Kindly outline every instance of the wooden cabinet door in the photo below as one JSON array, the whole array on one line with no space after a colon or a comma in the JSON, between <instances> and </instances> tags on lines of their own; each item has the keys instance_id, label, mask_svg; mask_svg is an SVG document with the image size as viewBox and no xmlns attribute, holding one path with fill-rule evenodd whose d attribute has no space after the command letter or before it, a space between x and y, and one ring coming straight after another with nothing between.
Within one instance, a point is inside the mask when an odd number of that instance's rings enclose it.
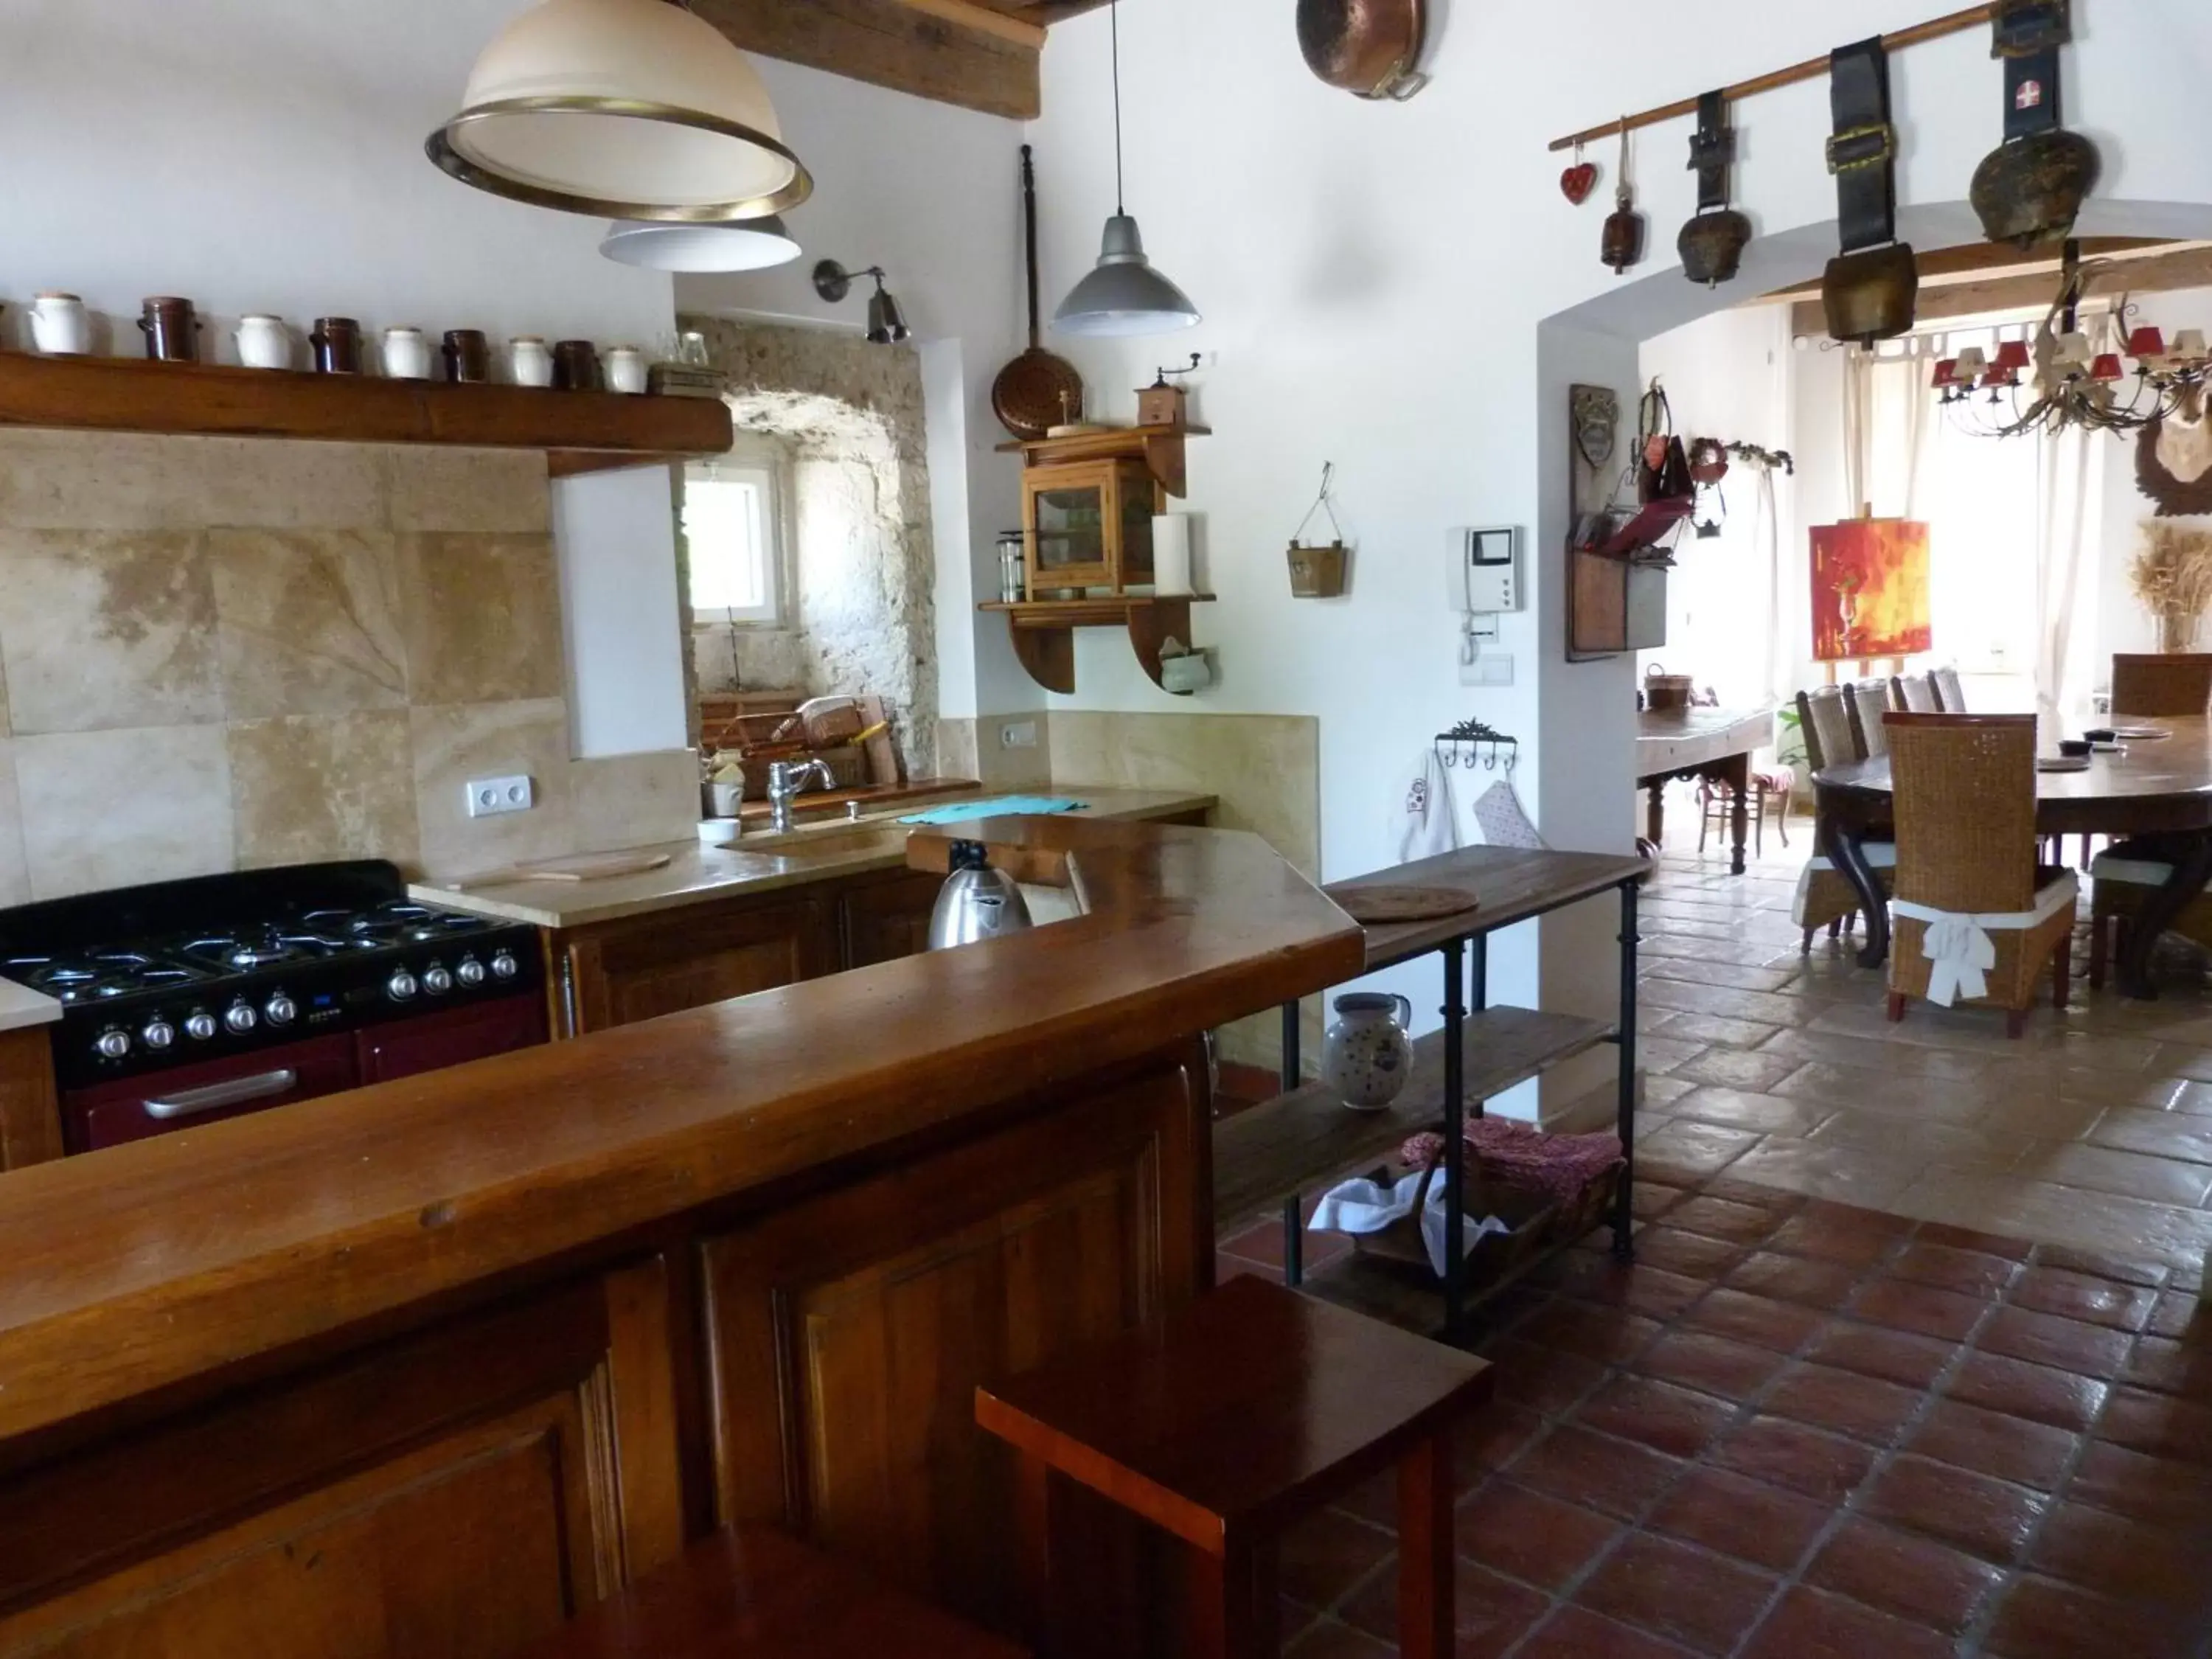
<instances>
[{"instance_id":1,"label":"wooden cabinet door","mask_svg":"<svg viewBox=\"0 0 2212 1659\"><path fill-rule=\"evenodd\" d=\"M1006 1629L1013 1622L1008 1541L1017 1531L1008 1454L974 1425L975 1385L1103 1339L1197 1292L1212 1258L1204 1242L1208 1136L1204 1073L1179 1059L1133 1082L782 1212L703 1245L714 1395L709 1403L720 1520L779 1521L937 1602Z\"/></svg>"},{"instance_id":2,"label":"wooden cabinet door","mask_svg":"<svg viewBox=\"0 0 2212 1659\"><path fill-rule=\"evenodd\" d=\"M681 1549L665 1272L658 1261L487 1312L106 1441L0 1479L0 1651L83 1659L502 1659L540 1640L567 1617Z\"/></svg>"},{"instance_id":3,"label":"wooden cabinet door","mask_svg":"<svg viewBox=\"0 0 2212 1659\"><path fill-rule=\"evenodd\" d=\"M627 1024L827 975L837 969L833 901L808 897L684 909L598 927L568 941L566 969L573 988L573 1021L579 1034Z\"/></svg>"},{"instance_id":4,"label":"wooden cabinet door","mask_svg":"<svg viewBox=\"0 0 2212 1659\"><path fill-rule=\"evenodd\" d=\"M944 878L933 873L908 873L884 881L859 884L846 889L841 902L843 967L849 969L922 953L927 950L929 924Z\"/></svg>"}]
</instances>

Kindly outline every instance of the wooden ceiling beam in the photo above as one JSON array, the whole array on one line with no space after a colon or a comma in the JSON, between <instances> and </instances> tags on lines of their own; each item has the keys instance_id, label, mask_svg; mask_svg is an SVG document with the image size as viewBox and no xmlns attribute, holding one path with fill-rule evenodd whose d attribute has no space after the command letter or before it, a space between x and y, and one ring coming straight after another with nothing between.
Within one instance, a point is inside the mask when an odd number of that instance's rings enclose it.
<instances>
[{"instance_id":1,"label":"wooden ceiling beam","mask_svg":"<svg viewBox=\"0 0 2212 1659\"><path fill-rule=\"evenodd\" d=\"M2058 267L2055 261L2041 270L1957 282L1922 289L1917 303L1917 321L1926 324L2012 313L2045 313L2056 297ZM2124 259L2124 272L2100 283L2091 291L2090 301L2115 299L2124 291L2133 295L2212 287L2212 246L2190 243L2168 253ZM1791 316L1794 334L1821 337L1827 332L1824 313L1818 300L1796 304Z\"/></svg>"},{"instance_id":2,"label":"wooden ceiling beam","mask_svg":"<svg viewBox=\"0 0 2212 1659\"><path fill-rule=\"evenodd\" d=\"M1922 290L1947 284L1996 276L2014 276L2058 271L2063 260L2058 246L2027 254L2010 245L1981 242L1920 252L1917 258ZM2081 238L2080 247L2083 258L2124 258L2172 249L2176 246L2171 239L2127 237ZM1788 300L1818 299L1823 283L1816 279L1771 292L1753 303Z\"/></svg>"},{"instance_id":3,"label":"wooden ceiling beam","mask_svg":"<svg viewBox=\"0 0 2212 1659\"><path fill-rule=\"evenodd\" d=\"M1044 35L1037 22L963 0L690 0L691 9L741 49L949 104L1020 120L1036 119L1042 111L1038 60Z\"/></svg>"}]
</instances>

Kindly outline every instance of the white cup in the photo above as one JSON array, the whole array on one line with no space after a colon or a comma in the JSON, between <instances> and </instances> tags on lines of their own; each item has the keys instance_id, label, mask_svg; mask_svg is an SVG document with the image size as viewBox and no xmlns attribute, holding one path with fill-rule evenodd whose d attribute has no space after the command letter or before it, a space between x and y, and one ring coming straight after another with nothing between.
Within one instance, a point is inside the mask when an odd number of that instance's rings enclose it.
<instances>
[{"instance_id":1,"label":"white cup","mask_svg":"<svg viewBox=\"0 0 2212 1659\"><path fill-rule=\"evenodd\" d=\"M647 392L648 368L645 355L638 347L617 346L609 349L604 359L604 368L607 386L611 392L638 396Z\"/></svg>"},{"instance_id":2,"label":"white cup","mask_svg":"<svg viewBox=\"0 0 2212 1659\"><path fill-rule=\"evenodd\" d=\"M428 342L420 329L397 326L386 329L383 335L383 361L387 378L419 380L431 378L432 356Z\"/></svg>"},{"instance_id":3,"label":"white cup","mask_svg":"<svg viewBox=\"0 0 2212 1659\"><path fill-rule=\"evenodd\" d=\"M33 337L37 349L46 355L88 355L91 348L89 316L81 298L70 293L41 292L34 297L30 313Z\"/></svg>"},{"instance_id":4,"label":"white cup","mask_svg":"<svg viewBox=\"0 0 2212 1659\"><path fill-rule=\"evenodd\" d=\"M289 332L281 318L269 313L247 314L240 319L234 335L240 364L253 369L273 370L289 369L293 365L293 342Z\"/></svg>"},{"instance_id":5,"label":"white cup","mask_svg":"<svg viewBox=\"0 0 2212 1659\"><path fill-rule=\"evenodd\" d=\"M513 382L519 386L544 388L552 386L553 363L550 349L541 337L518 337L509 343L509 359Z\"/></svg>"}]
</instances>

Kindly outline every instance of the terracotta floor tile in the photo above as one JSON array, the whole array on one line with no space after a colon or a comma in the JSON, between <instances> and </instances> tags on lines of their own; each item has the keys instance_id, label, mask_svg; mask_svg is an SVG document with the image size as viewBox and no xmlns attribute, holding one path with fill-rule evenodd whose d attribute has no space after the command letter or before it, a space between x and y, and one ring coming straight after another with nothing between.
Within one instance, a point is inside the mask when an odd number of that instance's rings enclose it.
<instances>
[{"instance_id":1,"label":"terracotta floor tile","mask_svg":"<svg viewBox=\"0 0 2212 1659\"><path fill-rule=\"evenodd\" d=\"M2037 1253L2038 1264L2117 1280L2122 1283L2156 1289L2170 1282L2175 1272L2170 1263L2135 1259L2110 1252L2064 1244L2045 1244Z\"/></svg>"},{"instance_id":2,"label":"terracotta floor tile","mask_svg":"<svg viewBox=\"0 0 2212 1659\"><path fill-rule=\"evenodd\" d=\"M1711 1280L1679 1274L1642 1261L1624 1262L1609 1255L1583 1258L1597 1265L1595 1270L1576 1274L1559 1285L1562 1294L1609 1308L1620 1308L1661 1320L1671 1319L1707 1292Z\"/></svg>"},{"instance_id":3,"label":"terracotta floor tile","mask_svg":"<svg viewBox=\"0 0 2212 1659\"><path fill-rule=\"evenodd\" d=\"M1818 1310L1723 1288L1714 1291L1681 1316L1680 1328L1698 1330L1784 1352L1792 1352L1820 1330L1825 1322Z\"/></svg>"},{"instance_id":4,"label":"terracotta floor tile","mask_svg":"<svg viewBox=\"0 0 2212 1659\"><path fill-rule=\"evenodd\" d=\"M1692 1331L1674 1330L1661 1337L1634 1362L1635 1370L1735 1401L1743 1401L1759 1390L1788 1361L1776 1352Z\"/></svg>"},{"instance_id":5,"label":"terracotta floor tile","mask_svg":"<svg viewBox=\"0 0 2212 1659\"><path fill-rule=\"evenodd\" d=\"M2094 1430L2097 1437L2148 1455L2203 1465L2212 1464L2212 1407L2138 1389L2117 1387Z\"/></svg>"},{"instance_id":6,"label":"terracotta floor tile","mask_svg":"<svg viewBox=\"0 0 2212 1659\"><path fill-rule=\"evenodd\" d=\"M1759 1251L1735 1267L1726 1282L1729 1289L1825 1310L1838 1308L1852 1294L1861 1270L1813 1258Z\"/></svg>"},{"instance_id":7,"label":"terracotta floor tile","mask_svg":"<svg viewBox=\"0 0 2212 1659\"><path fill-rule=\"evenodd\" d=\"M2003 1566L2015 1561L2051 1502L2043 1495L1924 1459L1905 1455L1875 1479L1862 1504L1863 1514L1956 1545L1984 1559Z\"/></svg>"},{"instance_id":8,"label":"terracotta floor tile","mask_svg":"<svg viewBox=\"0 0 2212 1659\"><path fill-rule=\"evenodd\" d=\"M2005 1595L1986 1638L1986 1652L1998 1659L2090 1659L2096 1656L2125 1656L2125 1659L2183 1659L2196 1645L2172 1616L2154 1608L2130 1604L2053 1580L2025 1576Z\"/></svg>"},{"instance_id":9,"label":"terracotta floor tile","mask_svg":"<svg viewBox=\"0 0 2212 1659\"><path fill-rule=\"evenodd\" d=\"M1817 1201L1790 1221L1772 1237L1771 1249L1860 1267L1872 1266L1890 1254L1912 1224L1903 1218Z\"/></svg>"},{"instance_id":10,"label":"terracotta floor tile","mask_svg":"<svg viewBox=\"0 0 2212 1659\"><path fill-rule=\"evenodd\" d=\"M1485 1352L1496 1367L1496 1399L1500 1402L1518 1405L1546 1415L1556 1415L1571 1407L1604 1377L1607 1369L1601 1363L1558 1348L1540 1346L1518 1334L1486 1346Z\"/></svg>"},{"instance_id":11,"label":"terracotta floor tile","mask_svg":"<svg viewBox=\"0 0 2212 1659\"><path fill-rule=\"evenodd\" d=\"M1951 1641L1926 1628L1911 1625L1844 1598L1800 1586L1790 1589L1742 1652L1742 1659L1948 1659L1954 1650Z\"/></svg>"},{"instance_id":12,"label":"terracotta floor tile","mask_svg":"<svg viewBox=\"0 0 2212 1659\"><path fill-rule=\"evenodd\" d=\"M1812 1360L1924 1390L1954 1362L1960 1351L1956 1345L1844 1320L1837 1320L1819 1335L1807 1356Z\"/></svg>"},{"instance_id":13,"label":"terracotta floor tile","mask_svg":"<svg viewBox=\"0 0 2212 1659\"><path fill-rule=\"evenodd\" d=\"M1805 1572L1804 1582L1954 1637L1964 1632L2004 1575L2001 1570L1923 1536L1853 1519L1828 1542Z\"/></svg>"},{"instance_id":14,"label":"terracotta floor tile","mask_svg":"<svg viewBox=\"0 0 2212 1659\"><path fill-rule=\"evenodd\" d=\"M1701 1468L1692 1469L1665 1494L1646 1523L1650 1530L1691 1541L1776 1572L1785 1573L1794 1568L1831 1519L1832 1509L1803 1496L1722 1470Z\"/></svg>"},{"instance_id":15,"label":"terracotta floor tile","mask_svg":"<svg viewBox=\"0 0 2212 1659\"><path fill-rule=\"evenodd\" d=\"M1670 1109L1678 1118L1764 1133L1804 1137L1832 1116L1835 1109L1814 1101L1785 1099L1736 1087L1704 1086L1674 1102ZM2210 1127L2212 1120L2199 1120ZM1717 1035L1711 1041L1725 1041Z\"/></svg>"},{"instance_id":16,"label":"terracotta floor tile","mask_svg":"<svg viewBox=\"0 0 2212 1659\"><path fill-rule=\"evenodd\" d=\"M2012 1305L2128 1332L2141 1331L2148 1322L2159 1297L2154 1290L2039 1264L2028 1268L2007 1299Z\"/></svg>"},{"instance_id":17,"label":"terracotta floor tile","mask_svg":"<svg viewBox=\"0 0 2212 1659\"><path fill-rule=\"evenodd\" d=\"M2161 1293L2147 1328L2152 1334L2199 1345L2212 1346L2212 1304L2200 1300L2193 1292L2170 1290Z\"/></svg>"},{"instance_id":18,"label":"terracotta floor tile","mask_svg":"<svg viewBox=\"0 0 2212 1659\"><path fill-rule=\"evenodd\" d=\"M1648 1159L1652 1167L1695 1179L1716 1174L1759 1145L1763 1137L1758 1133L1676 1119L1644 1142L1639 1151L1639 1158ZM1654 1039L1643 1045L1645 1049L1656 1048L1661 1040Z\"/></svg>"},{"instance_id":19,"label":"terracotta floor tile","mask_svg":"<svg viewBox=\"0 0 2212 1659\"><path fill-rule=\"evenodd\" d=\"M2201 1466L2151 1456L2104 1442L2093 1441L2083 1455L2063 1495L2069 1504L2080 1503L2172 1529L2212 1530L2212 1484Z\"/></svg>"},{"instance_id":20,"label":"terracotta floor tile","mask_svg":"<svg viewBox=\"0 0 2212 1659\"><path fill-rule=\"evenodd\" d=\"M1688 1650L1574 1606L1562 1607L1524 1643L1516 1654L1516 1659L1677 1659Z\"/></svg>"},{"instance_id":21,"label":"terracotta floor tile","mask_svg":"<svg viewBox=\"0 0 2212 1659\"><path fill-rule=\"evenodd\" d=\"M1396 1659L1397 1647L1333 1620L1322 1620L1285 1650L1287 1659Z\"/></svg>"},{"instance_id":22,"label":"terracotta floor tile","mask_svg":"<svg viewBox=\"0 0 2212 1659\"><path fill-rule=\"evenodd\" d=\"M1949 1398L2075 1432L2086 1431L2101 1409L2109 1393L2108 1383L2072 1373L1989 1353L1970 1353L1944 1390Z\"/></svg>"},{"instance_id":23,"label":"terracotta floor tile","mask_svg":"<svg viewBox=\"0 0 2212 1659\"><path fill-rule=\"evenodd\" d=\"M1980 1251L1955 1248L1928 1240L1924 1231L1887 1269L1896 1278L1981 1299L1995 1299L2021 1270L2015 1260Z\"/></svg>"},{"instance_id":24,"label":"terracotta floor tile","mask_svg":"<svg viewBox=\"0 0 2212 1659\"><path fill-rule=\"evenodd\" d=\"M1765 1210L1781 1222L1803 1208L1806 1200L1800 1195L1735 1178L1724 1174L1708 1182L1701 1190L1702 1195Z\"/></svg>"},{"instance_id":25,"label":"terracotta floor tile","mask_svg":"<svg viewBox=\"0 0 2212 1659\"><path fill-rule=\"evenodd\" d=\"M1620 1521L1500 1480L1483 1487L1463 1502L1457 1513L1456 1547L1459 1555L1541 1589L1556 1591L1577 1574L1623 1530Z\"/></svg>"},{"instance_id":26,"label":"terracotta floor tile","mask_svg":"<svg viewBox=\"0 0 2212 1659\"><path fill-rule=\"evenodd\" d=\"M2022 1159L2016 1169L2022 1176L2093 1193L2103 1193L2191 1208L2199 1206L2212 1187L2212 1166L2070 1142L2051 1145L2051 1149Z\"/></svg>"},{"instance_id":27,"label":"terracotta floor tile","mask_svg":"<svg viewBox=\"0 0 2212 1659\"><path fill-rule=\"evenodd\" d=\"M2066 1504L2054 1510L2033 1547L2029 1563L2036 1572L2125 1601L2159 1607L2200 1619L2212 1604L2212 1577L2206 1571L2212 1550L2204 1537L2122 1517L2078 1504Z\"/></svg>"},{"instance_id":28,"label":"terracotta floor tile","mask_svg":"<svg viewBox=\"0 0 2212 1659\"><path fill-rule=\"evenodd\" d=\"M1749 1246L1759 1244L1786 1222L1769 1208L1702 1195L1680 1206L1668 1215L1668 1226L1738 1245Z\"/></svg>"},{"instance_id":29,"label":"terracotta floor tile","mask_svg":"<svg viewBox=\"0 0 2212 1659\"><path fill-rule=\"evenodd\" d=\"M1516 1329L1516 1336L1528 1343L1607 1364L1625 1363L1647 1346L1661 1329L1657 1322L1632 1314L1565 1300L1554 1303Z\"/></svg>"},{"instance_id":30,"label":"terracotta floor tile","mask_svg":"<svg viewBox=\"0 0 2212 1659\"><path fill-rule=\"evenodd\" d=\"M2130 1386L2201 1400L2212 1399L2212 1346L2185 1344L2159 1337L2147 1336L2139 1339L2121 1380Z\"/></svg>"},{"instance_id":31,"label":"terracotta floor tile","mask_svg":"<svg viewBox=\"0 0 2212 1659\"><path fill-rule=\"evenodd\" d=\"M1925 1398L1925 1394L1851 1371L1814 1364L1795 1364L1761 1400L1762 1411L1884 1445L1892 1444Z\"/></svg>"},{"instance_id":32,"label":"terracotta floor tile","mask_svg":"<svg viewBox=\"0 0 2212 1659\"><path fill-rule=\"evenodd\" d=\"M1652 1221L1668 1214L1687 1196L1683 1188L1662 1182L1654 1173L1639 1168L1632 1200L1632 1212L1638 1221Z\"/></svg>"},{"instance_id":33,"label":"terracotta floor tile","mask_svg":"<svg viewBox=\"0 0 2212 1659\"><path fill-rule=\"evenodd\" d=\"M1456 1461L1486 1471L1504 1467L1545 1431L1545 1421L1535 1410L1508 1401L1494 1401L1478 1413L1464 1420L1455 1429L1454 1442Z\"/></svg>"},{"instance_id":34,"label":"terracotta floor tile","mask_svg":"<svg viewBox=\"0 0 2212 1659\"><path fill-rule=\"evenodd\" d=\"M1673 1640L1700 1653L1727 1654L1758 1620L1776 1584L1771 1576L1664 1539L1638 1534L1607 1559L1581 1588L1575 1599L1578 1605Z\"/></svg>"},{"instance_id":35,"label":"terracotta floor tile","mask_svg":"<svg viewBox=\"0 0 2212 1659\"><path fill-rule=\"evenodd\" d=\"M1636 1261L1638 1267L1647 1267L1708 1281L1721 1278L1745 1257L1747 1247L1679 1229L1670 1224L1647 1227L1636 1239Z\"/></svg>"},{"instance_id":36,"label":"terracotta floor tile","mask_svg":"<svg viewBox=\"0 0 2212 1659\"><path fill-rule=\"evenodd\" d=\"M1307 1516L1284 1534L1280 1552L1280 1591L1288 1599L1312 1607L1329 1607L1396 1548L1394 1533L1353 1518L1340 1510L1324 1510Z\"/></svg>"},{"instance_id":37,"label":"terracotta floor tile","mask_svg":"<svg viewBox=\"0 0 2212 1659\"><path fill-rule=\"evenodd\" d=\"M1735 1048L1713 1048L1677 1066L1672 1075L1704 1085L1711 1085L1733 1090L1760 1091L1771 1088L1799 1067L1793 1058Z\"/></svg>"},{"instance_id":38,"label":"terracotta floor tile","mask_svg":"<svg viewBox=\"0 0 2212 1659\"><path fill-rule=\"evenodd\" d=\"M1679 1462L1639 1446L1610 1439L1572 1425L1556 1429L1516 1461L1510 1472L1514 1483L1626 1520L1635 1518L1684 1468Z\"/></svg>"},{"instance_id":39,"label":"terracotta floor tile","mask_svg":"<svg viewBox=\"0 0 2212 1659\"><path fill-rule=\"evenodd\" d=\"M1884 1276L1863 1286L1847 1310L1851 1318L1943 1340L1963 1341L1990 1310L1983 1299L1907 1280Z\"/></svg>"},{"instance_id":40,"label":"terracotta floor tile","mask_svg":"<svg viewBox=\"0 0 2212 1659\"><path fill-rule=\"evenodd\" d=\"M2005 1415L1951 1400L1940 1401L1906 1443L1906 1449L1917 1455L2047 1492L2056 1491L2081 1443L2079 1435L2023 1418Z\"/></svg>"},{"instance_id":41,"label":"terracotta floor tile","mask_svg":"<svg viewBox=\"0 0 2212 1659\"><path fill-rule=\"evenodd\" d=\"M1976 1335L1976 1346L1984 1351L2103 1379L2115 1378L2124 1367L2132 1339L2125 1333L2019 1308L2000 1308Z\"/></svg>"},{"instance_id":42,"label":"terracotta floor tile","mask_svg":"<svg viewBox=\"0 0 2212 1659\"><path fill-rule=\"evenodd\" d=\"M2034 1248L2032 1241L2014 1238L1941 1223L1924 1223L1915 1236L1917 1242L1997 1257L2015 1262L2024 1261Z\"/></svg>"},{"instance_id":43,"label":"terracotta floor tile","mask_svg":"<svg viewBox=\"0 0 2212 1659\"><path fill-rule=\"evenodd\" d=\"M1777 1417L1761 1416L1734 1431L1711 1454L1711 1462L1733 1471L1788 1488L1830 1504L1838 1504L1866 1479L1878 1455L1874 1448Z\"/></svg>"},{"instance_id":44,"label":"terracotta floor tile","mask_svg":"<svg viewBox=\"0 0 2212 1659\"><path fill-rule=\"evenodd\" d=\"M1583 1427L1636 1443L1674 1457L1696 1458L1734 1421L1737 1407L1710 1395L1643 1376L1617 1376L1580 1407L1572 1420Z\"/></svg>"},{"instance_id":45,"label":"terracotta floor tile","mask_svg":"<svg viewBox=\"0 0 2212 1659\"><path fill-rule=\"evenodd\" d=\"M1493 1659L1509 1650L1548 1610L1548 1601L1540 1593L1511 1582L1469 1560L1461 1559L1455 1565L1455 1659ZM1397 1573L1382 1573L1346 1602L1340 1617L1357 1629L1395 1642L1397 1628Z\"/></svg>"}]
</instances>

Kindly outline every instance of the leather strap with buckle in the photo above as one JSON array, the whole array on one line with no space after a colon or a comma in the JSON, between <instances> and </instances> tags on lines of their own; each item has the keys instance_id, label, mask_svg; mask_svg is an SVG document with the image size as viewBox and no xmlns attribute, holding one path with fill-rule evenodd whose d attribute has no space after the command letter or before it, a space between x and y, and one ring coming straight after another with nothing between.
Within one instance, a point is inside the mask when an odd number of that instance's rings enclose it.
<instances>
[{"instance_id":1,"label":"leather strap with buckle","mask_svg":"<svg viewBox=\"0 0 2212 1659\"><path fill-rule=\"evenodd\" d=\"M2005 63L2005 136L2008 141L2057 129L2063 124L2060 94L2060 47L2071 40L2069 0L1998 0L1992 54Z\"/></svg>"},{"instance_id":2,"label":"leather strap with buckle","mask_svg":"<svg viewBox=\"0 0 2212 1659\"><path fill-rule=\"evenodd\" d=\"M1690 168L1698 175L1698 209L1700 212L1726 208L1730 201L1729 172L1735 157L1735 133L1727 122L1725 104L1722 92L1716 90L1703 94L1698 100L1698 125L1691 140Z\"/></svg>"},{"instance_id":3,"label":"leather strap with buckle","mask_svg":"<svg viewBox=\"0 0 2212 1659\"><path fill-rule=\"evenodd\" d=\"M1842 250L1848 253L1895 240L1894 158L1897 148L1892 123L1887 52L1879 36L1832 52L1830 89L1834 131L1827 144L1828 166L1837 179Z\"/></svg>"}]
</instances>

